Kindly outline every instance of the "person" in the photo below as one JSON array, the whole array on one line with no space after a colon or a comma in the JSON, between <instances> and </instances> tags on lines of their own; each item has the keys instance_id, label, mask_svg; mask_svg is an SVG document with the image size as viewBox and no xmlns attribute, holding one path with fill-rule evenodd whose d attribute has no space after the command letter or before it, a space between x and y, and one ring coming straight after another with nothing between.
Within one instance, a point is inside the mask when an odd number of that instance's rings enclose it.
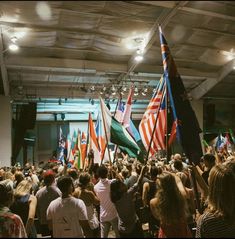
<instances>
[{"instance_id":1,"label":"person","mask_svg":"<svg viewBox=\"0 0 235 239\"><path fill-rule=\"evenodd\" d=\"M108 174L108 170L105 165L101 165L98 169L98 174L100 179L98 183L94 186L94 190L96 194L100 201L100 218L101 234L101 238L107 238L111 225L115 233L116 238L120 237L119 236L118 225L118 218L116 209L110 198L110 186L111 182L116 179L109 179L107 178Z\"/></svg>"},{"instance_id":2,"label":"person","mask_svg":"<svg viewBox=\"0 0 235 239\"><path fill-rule=\"evenodd\" d=\"M23 238L27 237L27 234L23 223L20 217L20 216L17 215L11 212L9 208L13 200L13 188L9 185L9 180L5 180L0 182L0 196L1 194L0 201L0 237L3 238Z\"/></svg>"},{"instance_id":3,"label":"person","mask_svg":"<svg viewBox=\"0 0 235 239\"><path fill-rule=\"evenodd\" d=\"M110 191L110 197L112 202L113 202L118 213L118 222L119 220L118 227L119 233L121 238L143 238L144 236L142 228L142 226L136 213L134 199L136 191L137 193L138 188L141 184L144 174L147 168L147 166L143 166L145 167L142 167L141 172L137 180L137 183L132 186L132 187L128 189L126 184L119 179L115 180L111 182Z\"/></svg>"},{"instance_id":4,"label":"person","mask_svg":"<svg viewBox=\"0 0 235 239\"><path fill-rule=\"evenodd\" d=\"M232 164L224 165L220 164L213 167L210 172L208 181L209 185L208 206L204 213L200 217L197 222L196 238L235 238L235 193L234 189L235 181L235 177L234 168Z\"/></svg>"},{"instance_id":5,"label":"person","mask_svg":"<svg viewBox=\"0 0 235 239\"><path fill-rule=\"evenodd\" d=\"M73 197L72 194L74 191L74 186L72 178L69 176L62 176L57 180L57 185L60 190L62 194L60 197L52 201L49 205L47 209L47 217L48 223L49 228L53 230L53 237L73 237L78 238L86 236L87 237L92 237L93 235L88 222L86 207L83 201L80 199Z\"/></svg>"},{"instance_id":6,"label":"person","mask_svg":"<svg viewBox=\"0 0 235 239\"><path fill-rule=\"evenodd\" d=\"M208 186L208 180L210 171L215 164L215 160L216 160L215 156L212 154L208 153L204 155L203 158L204 163L205 167L205 171L202 173L202 177Z\"/></svg>"},{"instance_id":7,"label":"person","mask_svg":"<svg viewBox=\"0 0 235 239\"><path fill-rule=\"evenodd\" d=\"M173 237L192 237L191 231L189 229L187 224L186 211L186 203L185 199L180 190L180 188L177 183L174 175L168 172L163 172L157 180L158 184L158 190L155 198L151 199L150 204L150 208L155 218L160 221L160 227L158 233L158 238Z\"/></svg>"},{"instance_id":8,"label":"person","mask_svg":"<svg viewBox=\"0 0 235 239\"><path fill-rule=\"evenodd\" d=\"M156 181L160 170L159 170L157 166L153 165L151 165L150 172L150 180L149 182L145 182L143 186L143 191L142 195L143 205L144 207L148 207L149 215L148 220L149 232L152 237L153 237L157 230L159 226L159 222L153 215L149 209L150 205L150 200L155 197L155 195L157 191L157 185Z\"/></svg>"},{"instance_id":9,"label":"person","mask_svg":"<svg viewBox=\"0 0 235 239\"><path fill-rule=\"evenodd\" d=\"M14 196L14 200L10 208L13 213L15 213L20 216L26 228L26 230L28 237L32 237L33 238L37 237L36 227L35 226L34 221L36 210L37 201L36 197L32 194L32 182L24 179L18 185L15 190Z\"/></svg>"},{"instance_id":10,"label":"person","mask_svg":"<svg viewBox=\"0 0 235 239\"><path fill-rule=\"evenodd\" d=\"M86 206L89 224L93 232L93 236L97 238L100 237L100 227L98 218L97 213L94 206L97 205L97 207L100 203L100 202L99 198L95 195L95 193L92 189L94 188L90 186L91 182L91 176L86 172L82 172L79 177L79 181L80 193L79 198L84 201L84 202Z\"/></svg>"},{"instance_id":11,"label":"person","mask_svg":"<svg viewBox=\"0 0 235 239\"><path fill-rule=\"evenodd\" d=\"M52 235L52 233L49 228L48 226L46 214L47 210L48 207L51 202L52 201L57 198L60 197L61 193L59 189L54 185L55 181L55 174L52 170L48 170L44 173L43 177L45 186L38 190L36 194L37 201L36 214L39 220L40 224L40 231L42 235L43 236L47 236Z\"/></svg>"}]
</instances>

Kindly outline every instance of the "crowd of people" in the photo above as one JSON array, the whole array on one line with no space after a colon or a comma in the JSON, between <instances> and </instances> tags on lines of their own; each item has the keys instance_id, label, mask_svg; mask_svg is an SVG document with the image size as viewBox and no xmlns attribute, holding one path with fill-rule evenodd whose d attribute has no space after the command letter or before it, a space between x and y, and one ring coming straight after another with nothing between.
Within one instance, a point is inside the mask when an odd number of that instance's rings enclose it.
<instances>
[{"instance_id":1,"label":"crowd of people","mask_svg":"<svg viewBox=\"0 0 235 239\"><path fill-rule=\"evenodd\" d=\"M28 237L35 238L40 234L44 237L84 237L107 238L111 229L117 238L154 238L179 237L198 238L235 237L235 158L233 154L225 157L209 152L202 157L200 165L192 165L179 154L172 154L170 162L162 158L152 158L143 164L136 159L130 158L126 155L118 156L114 163L106 162L100 165L92 163L84 170L59 164L55 162L48 162L37 167L28 163L23 167L18 166L12 167L1 167L0 172L0 237Z\"/></svg>"}]
</instances>

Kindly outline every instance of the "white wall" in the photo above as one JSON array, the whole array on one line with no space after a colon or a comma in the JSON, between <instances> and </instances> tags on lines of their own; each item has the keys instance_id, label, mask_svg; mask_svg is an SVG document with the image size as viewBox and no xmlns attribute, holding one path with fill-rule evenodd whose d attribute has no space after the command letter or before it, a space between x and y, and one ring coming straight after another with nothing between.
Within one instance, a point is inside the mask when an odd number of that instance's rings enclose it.
<instances>
[{"instance_id":1,"label":"white wall","mask_svg":"<svg viewBox=\"0 0 235 239\"><path fill-rule=\"evenodd\" d=\"M11 132L12 120L12 112L11 108L10 99L9 97L3 96L0 95L0 113L1 111L0 118L0 163L0 167L5 166L11 166L12 146L12 136Z\"/></svg>"}]
</instances>

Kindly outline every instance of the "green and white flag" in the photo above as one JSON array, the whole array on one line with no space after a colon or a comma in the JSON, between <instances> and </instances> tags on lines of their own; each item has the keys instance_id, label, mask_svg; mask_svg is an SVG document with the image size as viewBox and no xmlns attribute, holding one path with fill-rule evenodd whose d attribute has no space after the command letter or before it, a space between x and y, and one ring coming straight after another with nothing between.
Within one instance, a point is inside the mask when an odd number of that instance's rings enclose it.
<instances>
[{"instance_id":1,"label":"green and white flag","mask_svg":"<svg viewBox=\"0 0 235 239\"><path fill-rule=\"evenodd\" d=\"M140 153L140 149L136 142L135 141L130 135L124 126L115 119L111 114L105 103L101 97L100 100L101 108L103 123L104 121L104 127L107 135L107 139L108 141L121 146L129 148L136 156Z\"/></svg>"}]
</instances>

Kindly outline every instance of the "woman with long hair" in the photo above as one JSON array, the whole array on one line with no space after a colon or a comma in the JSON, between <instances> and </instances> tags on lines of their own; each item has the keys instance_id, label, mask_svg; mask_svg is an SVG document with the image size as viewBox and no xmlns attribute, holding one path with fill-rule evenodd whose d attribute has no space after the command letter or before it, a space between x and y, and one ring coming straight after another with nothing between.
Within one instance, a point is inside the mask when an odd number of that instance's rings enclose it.
<instances>
[{"instance_id":1,"label":"woman with long hair","mask_svg":"<svg viewBox=\"0 0 235 239\"><path fill-rule=\"evenodd\" d=\"M173 237L193 237L189 229L187 224L186 211L186 202L184 197L179 189L174 175L168 172L164 172L160 175L159 175L157 180L158 186L158 190L156 196L150 202L150 208L152 212L156 219L160 220L160 228L158 234L158 238Z\"/></svg>"},{"instance_id":2,"label":"woman with long hair","mask_svg":"<svg viewBox=\"0 0 235 239\"><path fill-rule=\"evenodd\" d=\"M208 206L204 214L199 217L197 224L196 238L206 237L217 238L226 237L235 238L235 191L234 187L235 183L235 179L234 166L232 162L228 164L220 164L213 167L210 172L208 181L209 185Z\"/></svg>"},{"instance_id":3,"label":"woman with long hair","mask_svg":"<svg viewBox=\"0 0 235 239\"><path fill-rule=\"evenodd\" d=\"M28 237L33 237L33 238L37 237L37 234L36 229L34 224L34 220L36 211L37 199L32 193L32 187L33 185L31 181L27 180L22 180L17 186L15 190L13 203L10 208L12 212L20 216L26 228L26 230Z\"/></svg>"}]
</instances>

